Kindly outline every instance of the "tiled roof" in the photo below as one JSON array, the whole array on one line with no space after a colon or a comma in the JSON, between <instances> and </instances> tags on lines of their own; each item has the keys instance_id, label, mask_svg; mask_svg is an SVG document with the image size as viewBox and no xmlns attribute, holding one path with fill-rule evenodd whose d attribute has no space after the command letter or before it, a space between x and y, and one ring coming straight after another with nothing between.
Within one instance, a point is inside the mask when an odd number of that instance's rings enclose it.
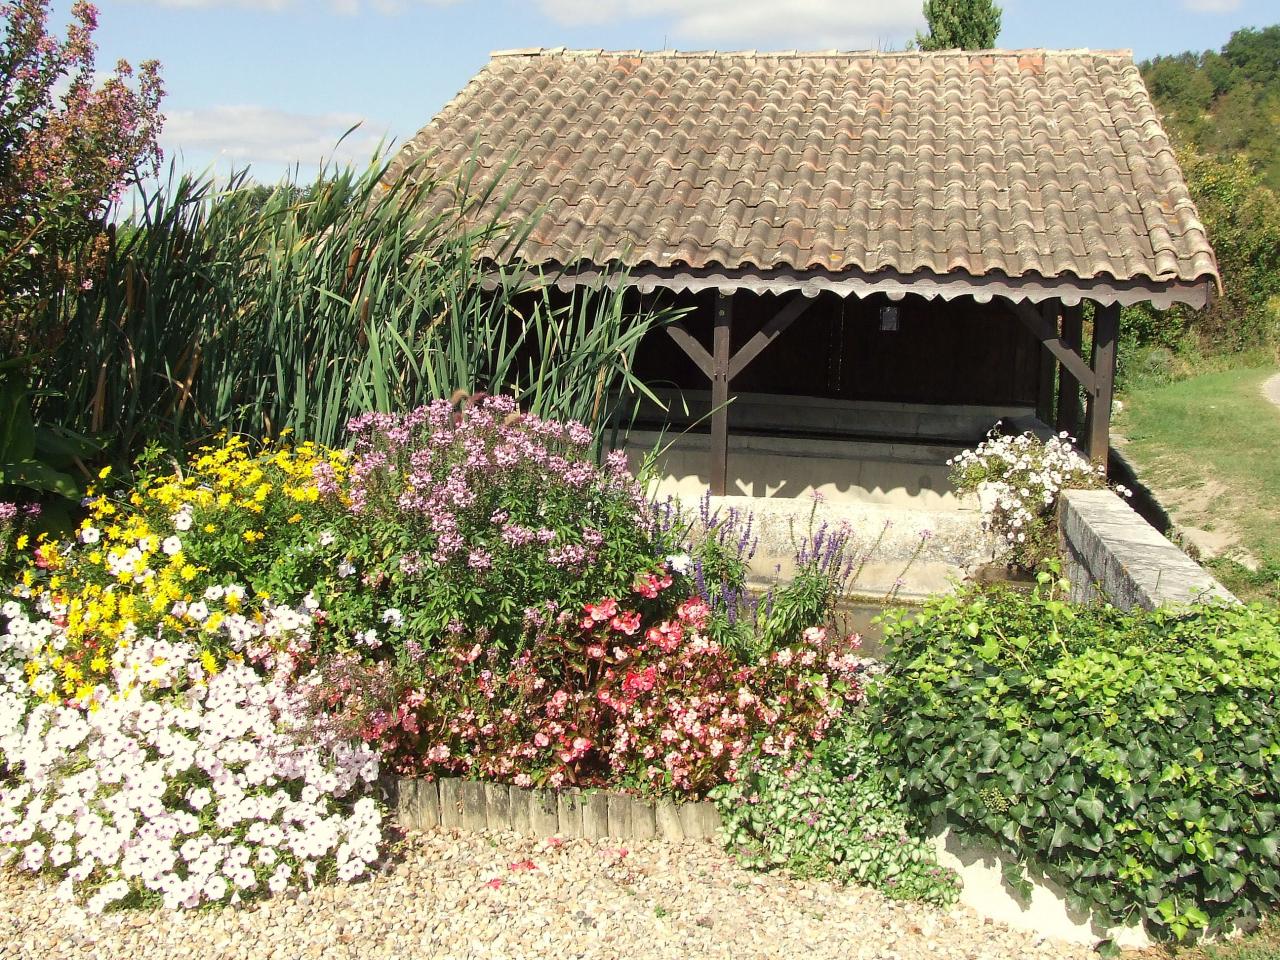
<instances>
[{"instance_id":1,"label":"tiled roof","mask_svg":"<svg viewBox=\"0 0 1280 960\"><path fill-rule=\"evenodd\" d=\"M537 219L518 256L529 263L815 271L857 271L1189 283L1218 277L1214 256L1169 144L1130 53L1044 50L923 53L702 53L530 50L498 53L439 115L402 149L397 166L426 151L429 167L445 174L463 168L474 154L480 181L502 168L500 193L513 186L508 215Z\"/></svg>"}]
</instances>

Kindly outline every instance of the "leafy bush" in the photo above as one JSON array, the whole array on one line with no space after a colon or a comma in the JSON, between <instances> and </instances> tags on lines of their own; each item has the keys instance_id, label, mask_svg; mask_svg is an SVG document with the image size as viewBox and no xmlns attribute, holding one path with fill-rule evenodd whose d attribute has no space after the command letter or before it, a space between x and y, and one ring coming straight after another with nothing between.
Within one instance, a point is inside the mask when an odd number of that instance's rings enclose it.
<instances>
[{"instance_id":1,"label":"leafy bush","mask_svg":"<svg viewBox=\"0 0 1280 960\"><path fill-rule=\"evenodd\" d=\"M639 612L668 609L672 579L663 576L627 598L635 607L608 597L538 625L537 640L515 657L499 646L461 632L428 651L410 637L401 641L414 657L411 670L374 652L319 661L316 670L326 679L316 691L318 703L338 716L348 730L376 743L389 765L403 773L464 775L527 786L618 786L644 793L697 795L737 775L741 758L756 737L765 736L765 749L780 755L818 738L862 696L861 664L852 641L813 627L753 664L743 665L705 632L711 611L698 597L679 604L670 620Z\"/></svg>"},{"instance_id":2,"label":"leafy bush","mask_svg":"<svg viewBox=\"0 0 1280 960\"><path fill-rule=\"evenodd\" d=\"M18 566L31 540L31 528L42 513L42 506L37 502L19 503L7 501L0 501L0 582L8 582Z\"/></svg>"},{"instance_id":3,"label":"leafy bush","mask_svg":"<svg viewBox=\"0 0 1280 960\"><path fill-rule=\"evenodd\" d=\"M742 761L743 776L714 790L711 795L721 812L725 845L746 865L758 869L783 868L800 876L828 877L874 887L890 898L927 901L945 907L954 903L960 886L954 872L938 866L935 853L904 809L900 789L881 772L862 712L844 717L827 736L799 757L776 756L758 749Z\"/></svg>"},{"instance_id":4,"label":"leafy bush","mask_svg":"<svg viewBox=\"0 0 1280 960\"><path fill-rule=\"evenodd\" d=\"M1058 493L1067 488L1098 488L1106 485L1105 467L1093 465L1073 448L1073 439L1064 432L1043 442L1030 432L1015 436L1002 435L994 428L980 445L947 461L951 469L950 480L958 492L977 492L982 510L984 529L996 535L999 553L1012 563L1033 570L1057 554L1056 508ZM1116 485L1116 492L1130 496L1128 489Z\"/></svg>"},{"instance_id":5,"label":"leafy bush","mask_svg":"<svg viewBox=\"0 0 1280 960\"><path fill-rule=\"evenodd\" d=\"M610 454L603 468L594 463L592 432L578 422L562 423L519 414L512 399L487 397L458 409L445 400L403 415L368 414L352 421L356 452L347 483L324 477L321 482L350 502L333 543L316 547L333 559L316 595L332 615L332 635L348 638L370 629L387 633L380 620L387 608L402 612L405 622L391 639L410 638L427 649L457 633L496 644L512 657L537 636L536 624L568 611L576 617L584 605L604 597L627 598L642 578L658 573L673 546L659 529L641 487L629 473L622 453Z\"/></svg>"},{"instance_id":6,"label":"leafy bush","mask_svg":"<svg viewBox=\"0 0 1280 960\"><path fill-rule=\"evenodd\" d=\"M98 12L89 2L74 2L65 40L48 33L49 0L14 0L0 7L0 74L4 79L0 107L0 360L55 346L62 328L37 322L37 305L61 286L92 286L106 243L106 210L129 185L156 171L160 157L158 138L162 119L158 111L162 92L157 63L148 60L140 65L135 90L131 65L123 61L106 77L97 69L94 36ZM87 244L90 256L76 263L75 248Z\"/></svg>"},{"instance_id":7,"label":"leafy bush","mask_svg":"<svg viewBox=\"0 0 1280 960\"><path fill-rule=\"evenodd\" d=\"M323 451L309 443L251 454L243 439L231 438L200 449L181 472L153 474L144 469L135 485L110 493L91 492L86 515L71 543L39 538L18 590L19 598L39 600L60 622L56 649L32 651L31 668L42 696L86 700L96 685L114 676L113 652L136 637L195 627L202 648L222 659L246 625L245 617L270 607L272 597L297 604L317 575L316 557L307 547L335 507L322 501L312 475L319 466L333 473L345 470L343 452Z\"/></svg>"},{"instance_id":8,"label":"leafy bush","mask_svg":"<svg viewBox=\"0 0 1280 960\"><path fill-rule=\"evenodd\" d=\"M871 543L860 542L850 524L815 523L819 497L815 497L804 532L790 531L794 551L791 578L753 592L748 586L749 567L758 546L754 514L736 507L712 509L709 492L701 500L695 515L684 518L670 501L659 506L660 524L676 532L682 552L672 557L692 581L694 591L707 602L712 612L707 633L745 662L752 662L782 644L789 643L807 627L837 622L837 602L854 589L862 570L879 547L891 525L888 521ZM915 554L904 564L903 576L916 560L932 533L924 530ZM887 604L903 582L900 578L883 600Z\"/></svg>"},{"instance_id":9,"label":"leafy bush","mask_svg":"<svg viewBox=\"0 0 1280 960\"><path fill-rule=\"evenodd\" d=\"M1042 573L1040 586L1030 595L999 589L933 599L919 612L906 611L887 619L888 670L874 696L876 744L887 760L886 776L901 780L908 799L923 816L945 815L959 832L994 843L1024 864L1042 869L1067 890L1073 901L1114 922L1142 921L1157 935L1180 937L1193 930L1220 931L1276 903L1280 895L1280 725L1274 700L1280 676L1280 611L1246 607L1197 607L1190 610L1123 613L1106 606L1075 608L1059 599L1063 584Z\"/></svg>"}]
</instances>

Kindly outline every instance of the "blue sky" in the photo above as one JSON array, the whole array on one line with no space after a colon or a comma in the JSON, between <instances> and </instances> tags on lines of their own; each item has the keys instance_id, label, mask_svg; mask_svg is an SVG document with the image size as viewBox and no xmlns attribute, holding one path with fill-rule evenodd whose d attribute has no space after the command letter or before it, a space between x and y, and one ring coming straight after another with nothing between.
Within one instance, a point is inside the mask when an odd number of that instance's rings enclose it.
<instances>
[{"instance_id":1,"label":"blue sky","mask_svg":"<svg viewBox=\"0 0 1280 960\"><path fill-rule=\"evenodd\" d=\"M248 163L260 179L275 179L293 162L311 171L349 125L364 124L339 153L341 159L366 159L379 139L411 137L483 65L492 49L535 46L623 49L847 49L900 47L923 25L920 0L100 0L100 64L153 57L161 60L167 90L165 148L187 168ZM1001 47L1132 48L1137 56L1219 47L1235 28L1280 22L1277 0L1005 0Z\"/></svg>"}]
</instances>

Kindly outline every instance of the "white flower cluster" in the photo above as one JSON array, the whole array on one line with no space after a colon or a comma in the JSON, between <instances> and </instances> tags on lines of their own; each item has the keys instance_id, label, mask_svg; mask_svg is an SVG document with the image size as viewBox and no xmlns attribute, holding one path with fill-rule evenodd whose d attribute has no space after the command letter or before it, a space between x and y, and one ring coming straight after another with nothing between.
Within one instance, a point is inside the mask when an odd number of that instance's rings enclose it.
<instances>
[{"instance_id":1,"label":"white flower cluster","mask_svg":"<svg viewBox=\"0 0 1280 960\"><path fill-rule=\"evenodd\" d=\"M14 615L0 644L0 748L12 777L0 790L0 862L61 875L63 896L86 896L93 911L136 893L156 898L170 909L238 899L267 890L277 893L332 873L345 882L366 872L381 843L381 812L362 788L377 777L377 754L366 745L346 742L331 734L307 707L308 678L265 676L239 658L211 675L195 643L155 636L138 636L113 660L113 684L100 684L86 704L33 703L24 676L25 661L60 629L45 619L29 620L17 610L3 611ZM310 618L280 607L263 626L240 627L250 634L306 632Z\"/></svg>"},{"instance_id":2,"label":"white flower cluster","mask_svg":"<svg viewBox=\"0 0 1280 960\"><path fill-rule=\"evenodd\" d=\"M1105 468L1094 465L1075 450L1072 439L1065 431L1043 442L1030 432L1015 436L1002 435L993 430L977 448L965 451L948 461L956 487L978 492L985 527L1003 540L1007 549L1015 552L1028 538L1032 530L1054 507L1061 490L1072 487L1097 488L1106 485Z\"/></svg>"}]
</instances>

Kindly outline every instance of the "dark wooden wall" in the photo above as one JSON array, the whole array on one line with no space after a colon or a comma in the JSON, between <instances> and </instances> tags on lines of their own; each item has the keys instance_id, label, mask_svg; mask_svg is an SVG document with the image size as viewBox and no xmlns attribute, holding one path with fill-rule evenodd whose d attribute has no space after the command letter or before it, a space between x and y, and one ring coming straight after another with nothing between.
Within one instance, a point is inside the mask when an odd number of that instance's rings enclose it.
<instances>
[{"instance_id":1,"label":"dark wooden wall","mask_svg":"<svg viewBox=\"0 0 1280 960\"><path fill-rule=\"evenodd\" d=\"M880 308L891 302L881 295L859 300L823 294L731 384L732 391L849 399L945 404L1035 404L1040 344L1018 319L994 304L982 305L969 300L948 302L912 297L899 301L899 329L895 332L880 331ZM637 355L637 371L651 383L705 391L709 382L666 334L659 331L648 338ZM778 311L782 297L738 293L734 298L732 349L736 350ZM693 307L683 323L710 350L715 292L659 295L664 303Z\"/></svg>"}]
</instances>

